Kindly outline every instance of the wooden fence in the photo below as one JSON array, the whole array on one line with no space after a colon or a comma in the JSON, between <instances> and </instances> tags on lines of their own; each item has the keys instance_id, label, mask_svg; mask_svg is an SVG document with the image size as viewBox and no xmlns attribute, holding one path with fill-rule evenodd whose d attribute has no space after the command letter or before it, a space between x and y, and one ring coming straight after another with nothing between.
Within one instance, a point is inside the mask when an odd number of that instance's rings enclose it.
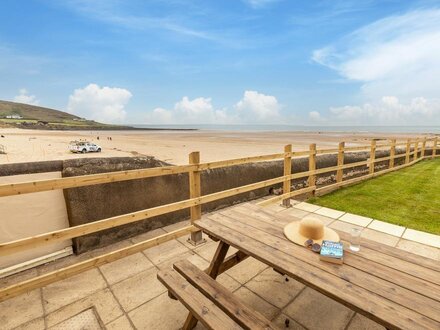
<instances>
[{"instance_id":1,"label":"wooden fence","mask_svg":"<svg viewBox=\"0 0 440 330\"><path fill-rule=\"evenodd\" d=\"M17 252L60 241L73 238L180 210L190 208L191 221L188 226L130 246L38 276L22 282L0 289L0 301L4 300L110 262L141 251L145 249L191 233L191 239L196 243L201 240L201 234L193 225L194 221L201 218L201 205L210 202L254 190L279 184L283 185L283 193L258 204L263 205L281 201L286 207L290 206L290 198L307 193L312 195L324 193L342 186L347 185L408 166L426 158L425 151L428 146L432 151L431 158L440 156L438 148L438 137L396 143L395 139L380 145L374 139L369 145L346 147L342 141L337 148L325 149L317 149L315 144L311 144L308 151L292 151L292 145L285 146L283 153L204 163L200 163L200 156L198 152L194 152L189 155L189 165L173 166L106 173L0 185L0 197L45 191L78 187L183 173L188 173L190 198L185 200L100 220L93 222L4 243L0 244L0 256L7 255ZM242 164L273 160L284 159L284 171L283 176L201 196L200 172L205 170ZM337 153L337 166L316 169L316 155ZM369 159L344 165L344 153L358 151L369 151ZM292 161L299 156L309 156L309 170L291 174ZM352 179L344 180L343 175L344 170L361 166L369 166L368 174ZM336 182L317 189L316 182L317 175L336 171ZM308 187L291 191L291 180L307 177ZM375 163L388 161L388 169L375 172ZM376 151L390 148L390 155L386 157L376 158ZM394 166L397 158L405 158L404 165ZM403 153L396 154L396 147L404 147Z\"/></svg>"}]
</instances>

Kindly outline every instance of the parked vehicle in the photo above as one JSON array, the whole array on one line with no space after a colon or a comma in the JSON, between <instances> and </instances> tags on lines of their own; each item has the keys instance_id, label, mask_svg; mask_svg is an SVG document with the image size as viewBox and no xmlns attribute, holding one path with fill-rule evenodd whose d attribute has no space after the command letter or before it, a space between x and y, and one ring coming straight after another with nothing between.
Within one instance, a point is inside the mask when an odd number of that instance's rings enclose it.
<instances>
[{"instance_id":1,"label":"parked vehicle","mask_svg":"<svg viewBox=\"0 0 440 330\"><path fill-rule=\"evenodd\" d=\"M69 145L69 150L74 153L78 153L97 152L101 152L101 147L97 144L85 141L72 141Z\"/></svg>"}]
</instances>

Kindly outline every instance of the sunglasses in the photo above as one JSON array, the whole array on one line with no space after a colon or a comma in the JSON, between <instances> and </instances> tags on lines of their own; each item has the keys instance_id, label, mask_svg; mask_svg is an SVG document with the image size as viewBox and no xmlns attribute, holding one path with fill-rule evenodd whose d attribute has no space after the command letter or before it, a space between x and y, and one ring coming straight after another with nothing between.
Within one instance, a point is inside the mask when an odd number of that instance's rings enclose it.
<instances>
[{"instance_id":1,"label":"sunglasses","mask_svg":"<svg viewBox=\"0 0 440 330\"><path fill-rule=\"evenodd\" d=\"M318 243L313 243L315 242L311 239L309 239L305 241L304 246L309 249L316 253L319 253L321 249L321 245Z\"/></svg>"}]
</instances>

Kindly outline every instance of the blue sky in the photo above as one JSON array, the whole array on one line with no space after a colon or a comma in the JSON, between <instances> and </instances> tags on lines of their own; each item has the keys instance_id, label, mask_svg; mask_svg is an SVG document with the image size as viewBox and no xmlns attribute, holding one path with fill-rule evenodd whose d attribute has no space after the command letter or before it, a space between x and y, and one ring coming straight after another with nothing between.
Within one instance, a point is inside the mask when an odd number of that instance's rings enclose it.
<instances>
[{"instance_id":1,"label":"blue sky","mask_svg":"<svg viewBox=\"0 0 440 330\"><path fill-rule=\"evenodd\" d=\"M107 122L145 124L229 124L354 125L366 124L383 125L440 125L440 3L436 1L338 1L240 0L211 1L181 0L124 1L112 0L93 1L5 0L0 3L0 99L36 104L72 112L85 117Z\"/></svg>"}]
</instances>

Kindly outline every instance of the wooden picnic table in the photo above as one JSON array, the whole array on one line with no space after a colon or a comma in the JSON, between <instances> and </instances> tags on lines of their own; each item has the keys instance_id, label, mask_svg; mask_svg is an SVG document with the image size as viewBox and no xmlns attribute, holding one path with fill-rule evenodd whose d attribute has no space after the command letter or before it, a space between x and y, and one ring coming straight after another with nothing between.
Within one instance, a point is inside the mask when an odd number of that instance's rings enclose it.
<instances>
[{"instance_id":1,"label":"wooden picnic table","mask_svg":"<svg viewBox=\"0 0 440 330\"><path fill-rule=\"evenodd\" d=\"M319 260L319 255L286 239L283 233L284 226L292 221L299 220L291 216L278 214L252 204L245 205L207 215L193 224L214 239L219 241L219 246L207 272L214 280L218 274L243 260L243 256L250 256L266 264L281 273L287 275L379 323L389 329L440 329L440 262L429 259L369 240L362 239L360 251L355 253L345 248L344 265L337 265ZM225 261L225 257L229 246L235 247L239 252ZM342 241L347 241L349 237L346 233L339 232ZM191 324L191 315L187 320Z\"/></svg>"}]
</instances>

